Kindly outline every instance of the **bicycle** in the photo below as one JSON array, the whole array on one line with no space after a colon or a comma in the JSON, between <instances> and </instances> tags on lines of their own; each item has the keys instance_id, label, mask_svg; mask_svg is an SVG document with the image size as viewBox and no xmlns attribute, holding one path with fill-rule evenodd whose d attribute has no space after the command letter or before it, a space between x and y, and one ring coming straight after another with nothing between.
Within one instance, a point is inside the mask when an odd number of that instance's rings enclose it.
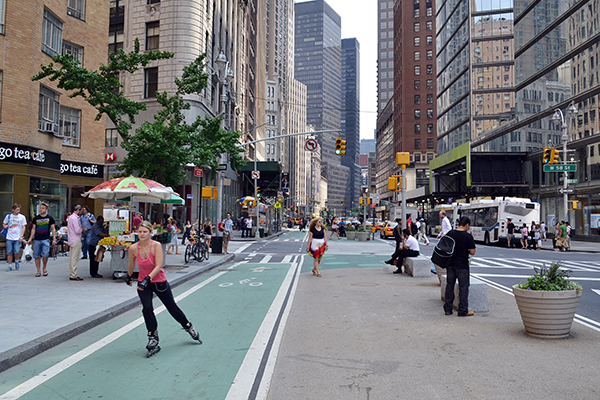
<instances>
[{"instance_id":1,"label":"bicycle","mask_svg":"<svg viewBox=\"0 0 600 400\"><path fill-rule=\"evenodd\" d=\"M201 262L209 259L209 251L208 247L204 241L204 237L203 233L198 235L193 235L190 239L190 243L186 247L184 254L184 262L187 263L191 260L199 261Z\"/></svg>"}]
</instances>

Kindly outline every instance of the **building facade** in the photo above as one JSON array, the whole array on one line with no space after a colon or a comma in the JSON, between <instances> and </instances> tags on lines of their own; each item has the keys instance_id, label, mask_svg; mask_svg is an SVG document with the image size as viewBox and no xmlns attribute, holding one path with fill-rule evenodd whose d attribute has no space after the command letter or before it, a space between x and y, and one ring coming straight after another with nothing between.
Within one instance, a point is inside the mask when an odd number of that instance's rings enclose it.
<instances>
[{"instance_id":1,"label":"building facade","mask_svg":"<svg viewBox=\"0 0 600 400\"><path fill-rule=\"evenodd\" d=\"M377 86L377 93L378 99L377 112L379 116L392 97L394 92L394 0L378 0L378 42L377 69L378 73Z\"/></svg>"},{"instance_id":2,"label":"building facade","mask_svg":"<svg viewBox=\"0 0 600 400\"><path fill-rule=\"evenodd\" d=\"M13 203L20 203L22 212L29 220L38 212L41 201L49 203L49 212L59 224L74 205L86 203L94 213L102 213L102 200L82 199L81 194L104 181L104 119L95 122L97 111L80 97L71 98L53 82L47 79L32 82L32 77L40 71L40 65L53 63L52 56L59 54L70 54L86 68L96 70L107 58L105 37L108 27L108 5L103 2L81 2L74 5L66 0L58 1L25 0L20 2L0 1L0 43L2 44L0 78L0 210L3 216L10 213Z\"/></svg>"}]
</instances>

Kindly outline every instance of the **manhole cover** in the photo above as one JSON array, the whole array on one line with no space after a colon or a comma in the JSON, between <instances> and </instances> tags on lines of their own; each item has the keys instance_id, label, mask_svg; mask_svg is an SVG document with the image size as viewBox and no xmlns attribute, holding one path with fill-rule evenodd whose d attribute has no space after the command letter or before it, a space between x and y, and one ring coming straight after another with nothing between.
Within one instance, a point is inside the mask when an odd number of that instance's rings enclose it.
<instances>
[{"instance_id":1,"label":"manhole cover","mask_svg":"<svg viewBox=\"0 0 600 400\"><path fill-rule=\"evenodd\" d=\"M164 270L175 271L183 270L184 269L188 268L188 266L183 266L169 265L171 266L167 266L163 267Z\"/></svg>"},{"instance_id":2,"label":"manhole cover","mask_svg":"<svg viewBox=\"0 0 600 400\"><path fill-rule=\"evenodd\" d=\"M378 284L374 283L353 283L350 285L355 286L378 286Z\"/></svg>"}]
</instances>

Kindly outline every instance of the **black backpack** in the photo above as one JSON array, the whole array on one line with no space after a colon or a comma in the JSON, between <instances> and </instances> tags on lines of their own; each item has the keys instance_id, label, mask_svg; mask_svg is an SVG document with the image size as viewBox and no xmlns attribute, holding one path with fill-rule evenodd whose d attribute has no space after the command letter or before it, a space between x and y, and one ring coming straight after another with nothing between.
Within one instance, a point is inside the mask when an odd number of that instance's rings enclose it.
<instances>
[{"instance_id":1,"label":"black backpack","mask_svg":"<svg viewBox=\"0 0 600 400\"><path fill-rule=\"evenodd\" d=\"M431 259L433 263L441 268L445 269L450 265L454 251L455 246L455 242L453 238L445 234L439 241L435 247Z\"/></svg>"},{"instance_id":2,"label":"black backpack","mask_svg":"<svg viewBox=\"0 0 600 400\"><path fill-rule=\"evenodd\" d=\"M418 229L415 221L411 221L411 235L415 236L418 232Z\"/></svg>"}]
</instances>

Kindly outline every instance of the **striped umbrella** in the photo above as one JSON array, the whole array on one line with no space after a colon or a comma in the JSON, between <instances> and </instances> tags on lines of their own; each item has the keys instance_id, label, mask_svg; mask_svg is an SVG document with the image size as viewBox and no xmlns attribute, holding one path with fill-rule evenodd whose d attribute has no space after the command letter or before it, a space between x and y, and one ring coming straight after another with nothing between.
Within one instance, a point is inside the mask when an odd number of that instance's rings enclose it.
<instances>
[{"instance_id":1,"label":"striped umbrella","mask_svg":"<svg viewBox=\"0 0 600 400\"><path fill-rule=\"evenodd\" d=\"M114 199L140 195L145 196L169 200L174 192L172 188L168 187L149 179L131 176L127 177L116 178L102 183L82 194L85 197L107 199Z\"/></svg>"}]
</instances>

